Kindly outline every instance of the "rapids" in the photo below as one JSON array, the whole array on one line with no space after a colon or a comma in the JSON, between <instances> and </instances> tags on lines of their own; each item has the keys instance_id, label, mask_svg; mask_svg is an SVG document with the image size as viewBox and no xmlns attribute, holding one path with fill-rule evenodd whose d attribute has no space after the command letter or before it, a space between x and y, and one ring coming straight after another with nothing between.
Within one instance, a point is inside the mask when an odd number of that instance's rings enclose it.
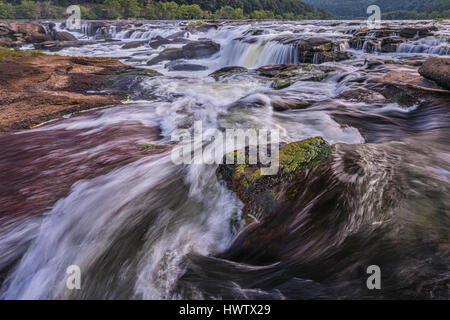
<instances>
[{"instance_id":1,"label":"rapids","mask_svg":"<svg viewBox=\"0 0 450 320\"><path fill-rule=\"evenodd\" d=\"M434 24L440 29L437 35L408 41L391 53L365 52L363 42L360 49L351 49L348 43L353 30L360 27L353 21L328 21L225 23L218 28L196 33L184 32L184 23L137 21L96 29L91 22L84 22L81 29L71 32L81 40L95 40L96 44L62 49L58 55L116 57L126 64L160 71L164 76L136 80L129 88L130 99L120 106L78 114L31 130L0 136L0 169L8 173L2 175L0 227L0 298L7 299L142 299L272 298L276 299L341 298L448 298L449 272L449 192L450 187L449 100L405 106L395 103L349 101L338 97L362 78L369 59L401 61L450 54L450 22L391 22L399 26L426 26ZM247 230L240 221L242 203L216 176L217 165L200 164L175 166L170 159L171 133L178 128L190 128L200 119L204 129L248 128L279 129L282 142L293 142L318 135L345 150L354 148L354 156L333 155L333 180L305 186L311 190L304 207L293 217L275 219L268 229L282 228L284 236L271 242L262 238L260 247L240 252ZM339 42L340 49L353 52L353 59L324 64L336 69L322 82L300 81L283 90L274 90L267 79L251 73L238 74L215 81L209 74L224 66L241 66L252 69L271 64L295 64L299 62L297 45L284 40L298 35L330 39ZM193 59L188 62L205 66L201 71L169 71L164 62L148 67L146 62L168 47L179 47L183 44L163 45L153 50L148 44L124 50L122 45L138 40L148 40L180 33L188 40L210 39L222 45L220 51L208 58ZM364 287L367 276L362 268L379 263L387 284L382 293L370 292ZM273 101L286 99L314 101L307 109L278 112L272 108ZM66 289L66 268L77 264L81 269L81 290ZM157 153L133 157L130 150L145 142L168 147ZM48 198L52 183L62 191L58 198L35 209L26 202ZM64 25L57 21L57 28L64 31ZM340 210L340 203L347 205L346 210ZM62 180L64 174L75 178ZM66 142L56 143L63 135Z\"/></svg>"}]
</instances>

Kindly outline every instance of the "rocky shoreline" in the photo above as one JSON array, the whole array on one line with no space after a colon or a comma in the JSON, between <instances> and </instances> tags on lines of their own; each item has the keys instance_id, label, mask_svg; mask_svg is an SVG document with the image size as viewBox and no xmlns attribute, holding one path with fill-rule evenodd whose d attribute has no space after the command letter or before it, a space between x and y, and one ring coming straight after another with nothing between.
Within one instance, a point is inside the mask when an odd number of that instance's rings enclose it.
<instances>
[{"instance_id":1,"label":"rocky shoreline","mask_svg":"<svg viewBox=\"0 0 450 320\"><path fill-rule=\"evenodd\" d=\"M64 115L90 109L119 104L126 99L127 92L125 88L117 85L120 79L125 79L130 76L154 76L158 74L150 70L137 69L124 65L116 59L108 58L90 58L47 55L34 51L25 51L3 48L0 53L0 132L4 132L29 128L47 121L59 118Z\"/></svg>"}]
</instances>

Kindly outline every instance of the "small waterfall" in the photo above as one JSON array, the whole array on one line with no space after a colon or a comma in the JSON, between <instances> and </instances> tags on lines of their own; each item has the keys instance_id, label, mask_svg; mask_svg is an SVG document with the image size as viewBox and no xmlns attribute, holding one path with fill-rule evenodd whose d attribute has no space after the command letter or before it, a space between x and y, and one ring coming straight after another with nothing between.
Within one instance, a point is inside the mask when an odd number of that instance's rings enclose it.
<instances>
[{"instance_id":1,"label":"small waterfall","mask_svg":"<svg viewBox=\"0 0 450 320\"><path fill-rule=\"evenodd\" d=\"M444 39L429 38L425 38L420 40L412 42L404 43L400 44L397 50L397 53L417 53L439 55L450 55L450 44Z\"/></svg>"},{"instance_id":2,"label":"small waterfall","mask_svg":"<svg viewBox=\"0 0 450 320\"><path fill-rule=\"evenodd\" d=\"M238 40L234 40L229 44L225 46L221 55L223 65L237 65L252 68L273 64L295 64L299 63L298 47L294 44L284 44L274 41L266 42L262 39L254 43L248 43Z\"/></svg>"}]
</instances>

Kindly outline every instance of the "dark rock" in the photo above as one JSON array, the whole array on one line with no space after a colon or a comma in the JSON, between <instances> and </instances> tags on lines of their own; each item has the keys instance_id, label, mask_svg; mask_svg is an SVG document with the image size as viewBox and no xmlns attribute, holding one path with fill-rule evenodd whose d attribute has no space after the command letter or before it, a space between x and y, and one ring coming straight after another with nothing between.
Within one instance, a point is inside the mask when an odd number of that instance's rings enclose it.
<instances>
[{"instance_id":1,"label":"dark rock","mask_svg":"<svg viewBox=\"0 0 450 320\"><path fill-rule=\"evenodd\" d=\"M220 44L216 43L212 41L202 41L200 42L195 42L189 43L184 46L183 47L183 54L186 59L190 59L205 58L211 56L216 53L220 50Z\"/></svg>"},{"instance_id":2,"label":"dark rock","mask_svg":"<svg viewBox=\"0 0 450 320\"><path fill-rule=\"evenodd\" d=\"M146 44L148 42L146 41L133 41L125 44L120 48L125 49L130 49L137 48Z\"/></svg>"},{"instance_id":3,"label":"dark rock","mask_svg":"<svg viewBox=\"0 0 450 320\"><path fill-rule=\"evenodd\" d=\"M52 36L54 40L63 41L77 41L78 39L70 33L68 32L62 31L58 32L56 31L54 32L53 32Z\"/></svg>"},{"instance_id":4,"label":"dark rock","mask_svg":"<svg viewBox=\"0 0 450 320\"><path fill-rule=\"evenodd\" d=\"M69 47L80 47L86 45L94 44L97 42L91 41L82 41L78 40L76 41L49 41L37 43L34 44L35 49L41 50L45 50L56 51Z\"/></svg>"},{"instance_id":5,"label":"dark rock","mask_svg":"<svg viewBox=\"0 0 450 320\"><path fill-rule=\"evenodd\" d=\"M262 175L261 164L251 165L247 160L245 164L220 165L217 172L219 178L223 179L230 188L234 191L244 204L242 213L244 221L248 223L251 222L251 218L264 219L268 217L272 210L276 210L278 201L288 201L289 198L298 196L295 191L285 187L291 186L292 181L299 179L301 181L300 177L313 166L320 166L330 159L332 148L325 140L320 137L316 137L282 146L279 152L279 167L277 172L273 175Z\"/></svg>"},{"instance_id":6,"label":"dark rock","mask_svg":"<svg viewBox=\"0 0 450 320\"><path fill-rule=\"evenodd\" d=\"M364 88L355 88L357 89L353 89L347 90L341 93L338 97L338 98L352 101L357 102L363 102L371 104L374 103L384 103L386 102L386 98L381 94L371 90Z\"/></svg>"},{"instance_id":7,"label":"dark rock","mask_svg":"<svg viewBox=\"0 0 450 320\"><path fill-rule=\"evenodd\" d=\"M450 89L450 58L446 57L433 57L426 60L423 64L419 70L419 72L422 76L426 78L434 81L441 86L445 88Z\"/></svg>"},{"instance_id":8,"label":"dark rock","mask_svg":"<svg viewBox=\"0 0 450 320\"><path fill-rule=\"evenodd\" d=\"M300 81L321 81L331 72L335 70L334 68L323 66L310 64L290 65L271 65L262 67L256 70L257 73L262 76L269 77L273 80L273 87L276 89L282 89L288 87L294 83Z\"/></svg>"},{"instance_id":9,"label":"dark rock","mask_svg":"<svg viewBox=\"0 0 450 320\"><path fill-rule=\"evenodd\" d=\"M218 80L224 77L231 76L231 75L243 73L248 71L248 69L244 67L234 66L228 66L230 67L225 67L218 70L217 70L209 75L209 76L214 78L214 79Z\"/></svg>"},{"instance_id":10,"label":"dark rock","mask_svg":"<svg viewBox=\"0 0 450 320\"><path fill-rule=\"evenodd\" d=\"M402 37L411 39L412 38L419 37L419 38L428 36L432 35L432 32L427 28L403 28L402 30L401 28L399 35Z\"/></svg>"},{"instance_id":11,"label":"dark rock","mask_svg":"<svg viewBox=\"0 0 450 320\"><path fill-rule=\"evenodd\" d=\"M176 60L184 58L183 52L183 48L168 48L170 49L166 49L159 54L159 55L147 62L147 65L153 65L159 63L163 61L170 60L168 61Z\"/></svg>"},{"instance_id":12,"label":"dark rock","mask_svg":"<svg viewBox=\"0 0 450 320\"><path fill-rule=\"evenodd\" d=\"M181 59L192 59L205 58L210 56L216 53L220 50L220 45L212 41L198 41L196 42L189 43L180 48L170 48L163 51L159 55L147 62L148 65L153 65L163 61L171 61Z\"/></svg>"},{"instance_id":13,"label":"dark rock","mask_svg":"<svg viewBox=\"0 0 450 320\"><path fill-rule=\"evenodd\" d=\"M203 23L199 24L191 23L186 28L187 31L191 33L202 32L207 32L212 29L218 29L218 25L216 24L211 24Z\"/></svg>"},{"instance_id":14,"label":"dark rock","mask_svg":"<svg viewBox=\"0 0 450 320\"><path fill-rule=\"evenodd\" d=\"M165 65L165 67L170 71L203 71L208 69L208 67L201 65L185 63L176 63L172 62Z\"/></svg>"}]
</instances>

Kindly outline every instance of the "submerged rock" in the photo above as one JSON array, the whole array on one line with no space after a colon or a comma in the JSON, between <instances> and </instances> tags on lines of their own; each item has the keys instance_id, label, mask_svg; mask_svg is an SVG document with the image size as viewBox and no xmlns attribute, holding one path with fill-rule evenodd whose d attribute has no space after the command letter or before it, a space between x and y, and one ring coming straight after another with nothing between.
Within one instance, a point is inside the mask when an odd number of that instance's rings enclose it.
<instances>
[{"instance_id":1,"label":"submerged rock","mask_svg":"<svg viewBox=\"0 0 450 320\"><path fill-rule=\"evenodd\" d=\"M125 44L120 48L125 49L132 49L140 47L145 45L146 43L147 45L147 41L133 41Z\"/></svg>"},{"instance_id":2,"label":"submerged rock","mask_svg":"<svg viewBox=\"0 0 450 320\"><path fill-rule=\"evenodd\" d=\"M426 60L423 64L419 70L419 72L422 76L426 78L434 81L441 86L445 88L450 89L450 58L446 57L439 58L437 57L433 57Z\"/></svg>"},{"instance_id":3,"label":"submerged rock","mask_svg":"<svg viewBox=\"0 0 450 320\"><path fill-rule=\"evenodd\" d=\"M371 104L376 103L384 103L386 102L386 98L381 94L371 90L364 88L355 88L357 89L353 89L347 90L341 93L338 97L342 99L348 100L356 102L363 102Z\"/></svg>"},{"instance_id":4,"label":"submerged rock","mask_svg":"<svg viewBox=\"0 0 450 320\"><path fill-rule=\"evenodd\" d=\"M271 103L274 110L277 111L281 112L291 110L303 109L308 107L312 105L314 101L302 100L304 99L290 98L285 98L279 97L281 98L271 98Z\"/></svg>"},{"instance_id":5,"label":"submerged rock","mask_svg":"<svg viewBox=\"0 0 450 320\"><path fill-rule=\"evenodd\" d=\"M149 44L152 49L156 49L163 45L174 44L186 44L192 42L191 40L184 38L167 39L167 38L158 37L149 42Z\"/></svg>"},{"instance_id":6,"label":"submerged rock","mask_svg":"<svg viewBox=\"0 0 450 320\"><path fill-rule=\"evenodd\" d=\"M239 74L247 72L248 70L247 68L238 66L228 66L230 67L225 67L218 70L210 74L208 75L216 80L236 74Z\"/></svg>"}]
</instances>

